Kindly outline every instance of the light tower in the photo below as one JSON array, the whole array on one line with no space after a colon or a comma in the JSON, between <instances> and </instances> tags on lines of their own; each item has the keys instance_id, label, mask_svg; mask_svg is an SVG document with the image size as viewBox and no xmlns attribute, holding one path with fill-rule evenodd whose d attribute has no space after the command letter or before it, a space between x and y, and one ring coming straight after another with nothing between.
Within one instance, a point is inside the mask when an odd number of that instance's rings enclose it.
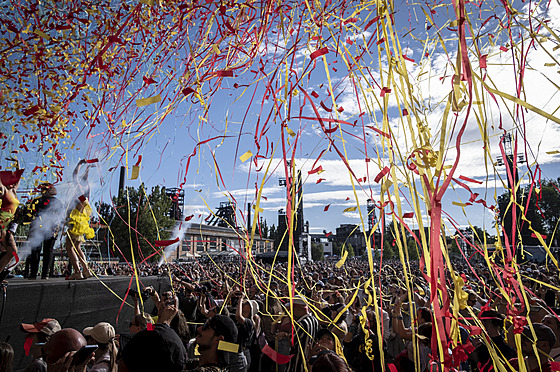
<instances>
[{"instance_id":1,"label":"light tower","mask_svg":"<svg viewBox=\"0 0 560 372\"><path fill-rule=\"evenodd\" d=\"M368 231L371 232L371 231L375 225L376 221L377 221L375 211L375 205L373 200L368 198L367 202L367 206L368 224Z\"/></svg>"},{"instance_id":2,"label":"light tower","mask_svg":"<svg viewBox=\"0 0 560 372\"><path fill-rule=\"evenodd\" d=\"M308 256L307 252L299 252L307 244L301 244L300 241L304 232L303 199L302 181L301 170L297 170L294 175L289 178L290 182L290 189L285 178L279 178L279 185L286 187L287 197L292 196L294 197L291 204L292 210L296 208L296 213L292 215L294 219L292 223L293 231L292 230L294 248L298 255ZM281 208L278 212L278 236L282 237L289 230L287 211ZM287 234L278 248L282 252L287 252L288 250L289 238ZM288 161L288 169L292 171L292 165L290 161ZM279 257L283 257L283 255L279 255Z\"/></svg>"},{"instance_id":3,"label":"light tower","mask_svg":"<svg viewBox=\"0 0 560 372\"><path fill-rule=\"evenodd\" d=\"M502 136L500 140L504 149L505 160L501 155L497 159L496 165L506 167L506 176L508 180L508 188L510 193L518 204L522 193L517 189L519 184L519 176L517 166L526 162L525 158L523 154L517 154L512 143L512 137L510 133L507 133ZM520 226L522 220L520 216L521 211L519 207L516 203L512 203L511 207L507 210L502 211L502 226L503 224L502 238L505 242L506 235L515 252L517 251L516 246L524 241L519 241L515 246L511 243L515 242L516 232L521 231Z\"/></svg>"}]
</instances>

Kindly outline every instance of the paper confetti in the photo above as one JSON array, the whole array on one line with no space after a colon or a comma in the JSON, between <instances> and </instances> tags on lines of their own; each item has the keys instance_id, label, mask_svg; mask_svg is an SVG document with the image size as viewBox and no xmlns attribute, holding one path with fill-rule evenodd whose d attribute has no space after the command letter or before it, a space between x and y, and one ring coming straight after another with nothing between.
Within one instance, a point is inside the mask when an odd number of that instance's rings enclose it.
<instances>
[{"instance_id":1,"label":"paper confetti","mask_svg":"<svg viewBox=\"0 0 560 372\"><path fill-rule=\"evenodd\" d=\"M137 99L136 102L137 107L141 107L155 103L159 102L161 101L161 97L158 93L158 95L151 97L141 99Z\"/></svg>"},{"instance_id":2,"label":"paper confetti","mask_svg":"<svg viewBox=\"0 0 560 372\"><path fill-rule=\"evenodd\" d=\"M239 159L243 162L247 161L252 155L253 157L253 153L249 150L247 152L242 155Z\"/></svg>"}]
</instances>

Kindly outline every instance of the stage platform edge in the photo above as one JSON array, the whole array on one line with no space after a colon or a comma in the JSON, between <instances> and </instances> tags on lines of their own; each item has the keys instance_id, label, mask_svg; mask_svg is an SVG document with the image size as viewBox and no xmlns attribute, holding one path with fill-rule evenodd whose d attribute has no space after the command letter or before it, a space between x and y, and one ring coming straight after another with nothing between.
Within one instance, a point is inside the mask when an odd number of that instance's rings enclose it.
<instances>
[{"instance_id":1,"label":"stage platform edge","mask_svg":"<svg viewBox=\"0 0 560 372\"><path fill-rule=\"evenodd\" d=\"M32 281L18 278L10 279L8 284L4 306L4 312L0 325L0 341L7 341L14 349L15 354L14 363L14 371L23 371L32 360L31 356L25 356L24 348L25 334L21 332L19 327L21 323L33 323L44 318L54 318L58 320L63 328L75 328L81 332L85 327L92 326L102 321L106 321L112 324L118 333L128 333L128 325L133 315L133 308L124 303L119 315L119 309L130 282L131 278L123 276L110 276L77 281L67 281L62 278ZM153 276L139 279L143 286L153 286L159 293L171 289L169 277L157 277ZM148 299L144 309L150 313L154 307L152 301ZM126 303L133 305L133 300L129 296ZM136 288L136 284L133 279L132 288Z\"/></svg>"}]
</instances>

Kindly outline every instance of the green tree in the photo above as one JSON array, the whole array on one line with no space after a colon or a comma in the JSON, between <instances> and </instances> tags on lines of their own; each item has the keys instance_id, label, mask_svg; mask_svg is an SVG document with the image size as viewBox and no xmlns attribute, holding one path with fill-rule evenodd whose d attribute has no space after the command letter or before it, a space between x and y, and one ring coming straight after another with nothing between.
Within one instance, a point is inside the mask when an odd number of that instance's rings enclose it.
<instances>
[{"instance_id":1,"label":"green tree","mask_svg":"<svg viewBox=\"0 0 560 372\"><path fill-rule=\"evenodd\" d=\"M167 216L173 202L165 193L165 189L155 186L148 195L143 184L138 188L127 187L126 191L113 198L113 206L106 203L98 203L97 207L101 222L108 225L110 230L108 244L114 251L116 255L123 255L126 260L130 260L134 251L136 257L145 258L154 252L154 241L170 239L171 233L170 229L175 225L175 221ZM154 256L151 260L157 260L160 256Z\"/></svg>"},{"instance_id":2,"label":"green tree","mask_svg":"<svg viewBox=\"0 0 560 372\"><path fill-rule=\"evenodd\" d=\"M546 181L540 184L540 190L536 185L535 187L527 186L519 190L515 198L516 202L524 207L524 213L518 206L516 213L519 217L523 212L527 220L531 221L532 228L536 231L551 238L552 234L556 231L556 225L560 217L560 193L558 189L560 183L560 179L553 181ZM511 215L515 206L512 193L509 190L498 197L498 219L506 234L511 234L512 219ZM537 238L532 237L532 232L529 228L529 224L518 217L516 224L517 225L516 232L517 236L521 235L524 245L541 245Z\"/></svg>"},{"instance_id":3,"label":"green tree","mask_svg":"<svg viewBox=\"0 0 560 372\"><path fill-rule=\"evenodd\" d=\"M543 224L546 232L550 235L555 234L560 217L560 177L556 180L547 182L542 184L538 196L539 196L538 207L542 213L543 219ZM535 200L535 208L536 204L536 197Z\"/></svg>"},{"instance_id":4,"label":"green tree","mask_svg":"<svg viewBox=\"0 0 560 372\"><path fill-rule=\"evenodd\" d=\"M407 248L409 257L409 260L415 260L419 259L419 255L418 248L416 242L413 238L408 238L407 241Z\"/></svg>"},{"instance_id":5,"label":"green tree","mask_svg":"<svg viewBox=\"0 0 560 372\"><path fill-rule=\"evenodd\" d=\"M457 243L456 239L451 239L451 241L449 245L448 244L449 253L452 255L460 255L460 249Z\"/></svg>"},{"instance_id":6,"label":"green tree","mask_svg":"<svg viewBox=\"0 0 560 372\"><path fill-rule=\"evenodd\" d=\"M341 254L343 244L335 240L334 240L332 245L333 247L333 255L340 256Z\"/></svg>"},{"instance_id":7,"label":"green tree","mask_svg":"<svg viewBox=\"0 0 560 372\"><path fill-rule=\"evenodd\" d=\"M263 238L269 238L269 232L270 230L267 224L267 223L266 219L262 220L261 219L261 224L260 229L261 227L261 233Z\"/></svg>"},{"instance_id":8,"label":"green tree","mask_svg":"<svg viewBox=\"0 0 560 372\"><path fill-rule=\"evenodd\" d=\"M311 249L312 259L314 261L324 261L324 254L323 245L319 243L313 242L312 243Z\"/></svg>"},{"instance_id":9,"label":"green tree","mask_svg":"<svg viewBox=\"0 0 560 372\"><path fill-rule=\"evenodd\" d=\"M355 255L353 246L349 243L347 244L346 245L346 249L348 252L348 258L356 256Z\"/></svg>"},{"instance_id":10,"label":"green tree","mask_svg":"<svg viewBox=\"0 0 560 372\"><path fill-rule=\"evenodd\" d=\"M383 248L383 259L391 259L395 256L395 252L393 248L391 243L386 239L384 239Z\"/></svg>"}]
</instances>

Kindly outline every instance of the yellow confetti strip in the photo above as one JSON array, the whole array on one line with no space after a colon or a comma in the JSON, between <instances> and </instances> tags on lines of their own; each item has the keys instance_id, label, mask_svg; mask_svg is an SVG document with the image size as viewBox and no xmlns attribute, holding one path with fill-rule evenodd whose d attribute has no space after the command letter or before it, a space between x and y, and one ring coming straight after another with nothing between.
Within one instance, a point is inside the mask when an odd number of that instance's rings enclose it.
<instances>
[{"instance_id":1,"label":"yellow confetti strip","mask_svg":"<svg viewBox=\"0 0 560 372\"><path fill-rule=\"evenodd\" d=\"M131 180L134 180L138 178L139 174L140 167L136 165L133 165L131 175Z\"/></svg>"},{"instance_id":2,"label":"yellow confetti strip","mask_svg":"<svg viewBox=\"0 0 560 372\"><path fill-rule=\"evenodd\" d=\"M239 345L237 344L228 342L221 340L218 345L218 350L223 351L229 352L236 353L239 351Z\"/></svg>"},{"instance_id":3,"label":"yellow confetti strip","mask_svg":"<svg viewBox=\"0 0 560 372\"><path fill-rule=\"evenodd\" d=\"M243 162L247 161L251 156L253 156L252 152L249 149L247 152L242 155L239 159Z\"/></svg>"},{"instance_id":4,"label":"yellow confetti strip","mask_svg":"<svg viewBox=\"0 0 560 372\"><path fill-rule=\"evenodd\" d=\"M146 98L141 99L137 99L136 102L137 107L142 107L151 104L156 103L161 101L161 97L158 93L158 95Z\"/></svg>"},{"instance_id":5,"label":"yellow confetti strip","mask_svg":"<svg viewBox=\"0 0 560 372\"><path fill-rule=\"evenodd\" d=\"M348 251L344 251L344 252L341 258L335 265L337 268L341 268L344 264L346 260L348 255Z\"/></svg>"}]
</instances>

